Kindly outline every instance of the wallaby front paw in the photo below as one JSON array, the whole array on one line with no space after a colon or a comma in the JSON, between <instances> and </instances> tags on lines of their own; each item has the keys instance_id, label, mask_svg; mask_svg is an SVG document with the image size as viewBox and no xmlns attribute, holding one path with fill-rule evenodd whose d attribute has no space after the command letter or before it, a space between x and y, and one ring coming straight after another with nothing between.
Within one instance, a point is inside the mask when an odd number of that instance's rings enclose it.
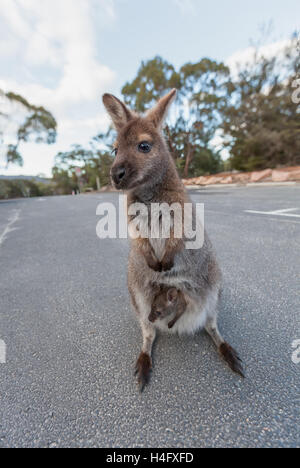
<instances>
[{"instance_id":1,"label":"wallaby front paw","mask_svg":"<svg viewBox=\"0 0 300 468\"><path fill-rule=\"evenodd\" d=\"M142 352L139 357L136 364L135 374L137 375L138 382L140 390L140 392L143 392L145 386L149 383L152 366L151 357L146 353Z\"/></svg>"},{"instance_id":2,"label":"wallaby front paw","mask_svg":"<svg viewBox=\"0 0 300 468\"><path fill-rule=\"evenodd\" d=\"M160 262L155 259L149 259L147 262L149 268L157 272L161 272L162 270L162 266L161 262Z\"/></svg>"},{"instance_id":3,"label":"wallaby front paw","mask_svg":"<svg viewBox=\"0 0 300 468\"><path fill-rule=\"evenodd\" d=\"M174 261L172 260L170 260L165 262L163 261L161 265L162 266L162 270L160 271L166 272L171 270L174 266Z\"/></svg>"}]
</instances>

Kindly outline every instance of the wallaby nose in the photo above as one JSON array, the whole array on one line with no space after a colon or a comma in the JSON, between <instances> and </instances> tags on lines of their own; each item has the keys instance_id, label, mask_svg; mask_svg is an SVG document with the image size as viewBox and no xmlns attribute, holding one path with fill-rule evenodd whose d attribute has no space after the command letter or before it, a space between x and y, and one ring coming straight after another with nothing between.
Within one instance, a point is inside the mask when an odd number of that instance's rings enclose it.
<instances>
[{"instance_id":1,"label":"wallaby nose","mask_svg":"<svg viewBox=\"0 0 300 468\"><path fill-rule=\"evenodd\" d=\"M122 180L125 176L126 175L126 171L125 167L121 166L123 167L118 167L112 170L112 176L113 180L117 186L118 185L119 185Z\"/></svg>"}]
</instances>

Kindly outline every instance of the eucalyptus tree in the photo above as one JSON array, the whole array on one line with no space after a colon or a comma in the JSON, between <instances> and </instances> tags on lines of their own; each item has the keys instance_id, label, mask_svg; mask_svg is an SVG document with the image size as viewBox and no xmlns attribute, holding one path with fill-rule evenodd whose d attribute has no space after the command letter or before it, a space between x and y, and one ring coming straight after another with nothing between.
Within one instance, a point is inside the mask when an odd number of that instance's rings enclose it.
<instances>
[{"instance_id":1,"label":"eucalyptus tree","mask_svg":"<svg viewBox=\"0 0 300 468\"><path fill-rule=\"evenodd\" d=\"M133 109L143 112L152 105L165 93L175 87L178 91L176 113L172 113L168 120L165 132L171 151L180 172L185 176L193 174L199 175L203 173L216 172L220 167L220 159L210 143L214 136L217 126L220 122L219 110L224 104L230 82L229 69L223 65L205 58L197 63L187 63L178 72L173 65L158 56L147 62L142 62L137 74L133 81L125 84L122 90L124 101Z\"/></svg>"},{"instance_id":2,"label":"eucalyptus tree","mask_svg":"<svg viewBox=\"0 0 300 468\"><path fill-rule=\"evenodd\" d=\"M26 99L19 95L11 92L5 93L0 90L0 130L1 158L7 166L11 164L17 164L21 166L23 163L23 159L20 153L19 148L20 143L32 141L39 143L53 144L56 140L57 130L57 124L55 119L51 113L43 107L30 104Z\"/></svg>"},{"instance_id":3,"label":"eucalyptus tree","mask_svg":"<svg viewBox=\"0 0 300 468\"><path fill-rule=\"evenodd\" d=\"M254 170L300 164L300 110L298 102L292 102L293 87L300 75L300 52L297 48L297 39L294 34L289 44L275 54L263 54L261 50L255 50L251 59L238 70L233 80L233 90L230 103L224 108L222 127L228 142L227 144L231 155L230 162L232 168L239 170Z\"/></svg>"}]
</instances>

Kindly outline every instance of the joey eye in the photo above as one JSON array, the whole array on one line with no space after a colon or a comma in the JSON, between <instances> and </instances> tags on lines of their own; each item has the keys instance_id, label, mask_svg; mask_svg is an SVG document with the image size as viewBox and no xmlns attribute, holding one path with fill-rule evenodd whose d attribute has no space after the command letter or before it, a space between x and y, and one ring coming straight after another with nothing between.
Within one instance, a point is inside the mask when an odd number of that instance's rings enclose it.
<instances>
[{"instance_id":1,"label":"joey eye","mask_svg":"<svg viewBox=\"0 0 300 468\"><path fill-rule=\"evenodd\" d=\"M152 145L150 143L146 142L142 142L138 145L138 149L140 153L141 152L145 154L150 152L152 148Z\"/></svg>"}]
</instances>

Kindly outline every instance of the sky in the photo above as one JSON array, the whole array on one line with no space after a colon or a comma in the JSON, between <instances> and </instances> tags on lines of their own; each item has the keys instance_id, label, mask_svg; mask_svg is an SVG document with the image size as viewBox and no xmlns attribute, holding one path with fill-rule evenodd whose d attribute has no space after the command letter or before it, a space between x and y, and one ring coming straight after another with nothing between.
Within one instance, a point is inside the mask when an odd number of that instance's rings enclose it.
<instances>
[{"instance_id":1,"label":"sky","mask_svg":"<svg viewBox=\"0 0 300 468\"><path fill-rule=\"evenodd\" d=\"M32 175L43 174L50 177L55 155L60 151L67 151L72 144L86 144L94 136L107 128L109 121L102 104L101 95L105 92L111 92L120 97L122 85L134 78L141 62L159 54L178 68L184 63L208 57L225 62L233 67L237 59L242 60L249 55L251 40L257 41L261 36L262 25L272 24L267 47L274 50L288 39L294 31L300 31L300 0L253 0L249 2L234 0L151 0L0 0L0 89L21 94L32 104L42 105L52 112L58 123L57 142L53 145L27 143L20 146L20 151L24 159L24 167L10 166L6 171L0 159L0 174L11 175Z\"/></svg>"}]
</instances>

